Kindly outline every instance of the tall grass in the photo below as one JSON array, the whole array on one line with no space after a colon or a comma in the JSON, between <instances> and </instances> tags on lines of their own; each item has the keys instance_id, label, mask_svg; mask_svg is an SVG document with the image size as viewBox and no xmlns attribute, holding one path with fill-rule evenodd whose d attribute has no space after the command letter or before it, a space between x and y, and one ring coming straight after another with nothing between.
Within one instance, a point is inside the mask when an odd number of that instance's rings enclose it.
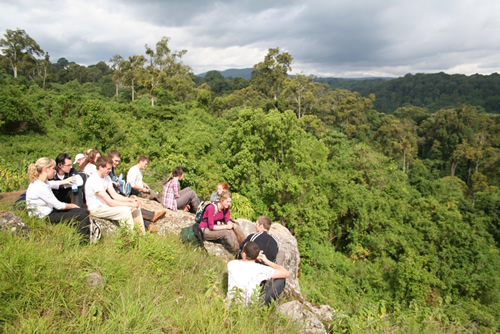
<instances>
[{"instance_id":1,"label":"tall grass","mask_svg":"<svg viewBox=\"0 0 500 334\"><path fill-rule=\"evenodd\" d=\"M83 243L73 227L68 224L51 225L42 220L32 219L19 213L32 230L30 238L17 237L8 233L0 233L0 332L7 333L216 333L294 333L299 330L279 315L273 307L267 309L226 306L225 297L227 282L225 262L182 243L177 236L171 235L164 237L153 234L143 236L123 230L111 237L104 238L96 245ZM98 273L105 281L103 285L89 283L89 273Z\"/></svg>"}]
</instances>

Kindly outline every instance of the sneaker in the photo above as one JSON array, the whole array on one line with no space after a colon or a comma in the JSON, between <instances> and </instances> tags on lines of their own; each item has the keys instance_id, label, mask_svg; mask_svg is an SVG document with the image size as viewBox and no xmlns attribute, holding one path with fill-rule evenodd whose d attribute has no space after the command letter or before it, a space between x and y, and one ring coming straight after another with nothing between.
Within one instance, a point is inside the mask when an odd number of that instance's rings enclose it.
<instances>
[{"instance_id":1,"label":"sneaker","mask_svg":"<svg viewBox=\"0 0 500 334\"><path fill-rule=\"evenodd\" d=\"M89 219L90 221L90 243L97 243L98 239L99 241L101 237L101 230L99 226L93 219Z\"/></svg>"}]
</instances>

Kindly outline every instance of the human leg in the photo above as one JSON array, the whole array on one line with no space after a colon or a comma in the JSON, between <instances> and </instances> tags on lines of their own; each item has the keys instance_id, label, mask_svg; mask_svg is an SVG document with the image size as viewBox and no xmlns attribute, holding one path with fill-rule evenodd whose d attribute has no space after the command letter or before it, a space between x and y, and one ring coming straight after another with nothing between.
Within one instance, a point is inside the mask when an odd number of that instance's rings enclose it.
<instances>
[{"instance_id":1,"label":"human leg","mask_svg":"<svg viewBox=\"0 0 500 334\"><path fill-rule=\"evenodd\" d=\"M231 230L211 230L207 228L205 228L203 233L204 237L205 240L210 241L219 241L224 240L228 245L232 252L237 253L239 249L239 245L234 232Z\"/></svg>"},{"instance_id":2,"label":"human leg","mask_svg":"<svg viewBox=\"0 0 500 334\"><path fill-rule=\"evenodd\" d=\"M179 192L179 196L176 200L178 209L183 209L186 205L190 205L190 210L192 213L196 213L200 203L200 201L197 194L194 190L189 187L186 187Z\"/></svg>"},{"instance_id":3,"label":"human leg","mask_svg":"<svg viewBox=\"0 0 500 334\"><path fill-rule=\"evenodd\" d=\"M131 211L134 223L137 225L144 235L146 233L145 231L145 227L144 222L140 208L132 208L132 210Z\"/></svg>"},{"instance_id":4,"label":"human leg","mask_svg":"<svg viewBox=\"0 0 500 334\"><path fill-rule=\"evenodd\" d=\"M121 207L99 206L99 207L91 211L92 215L98 218L108 219L112 220L123 221L128 225L130 229L134 229L134 217L132 216L132 212L130 207Z\"/></svg>"},{"instance_id":5,"label":"human leg","mask_svg":"<svg viewBox=\"0 0 500 334\"><path fill-rule=\"evenodd\" d=\"M285 287L286 281L286 279L282 278L278 279L271 279L266 282L263 289L263 293L262 300L265 305L269 305L273 299L274 300L275 300L279 298Z\"/></svg>"},{"instance_id":6,"label":"human leg","mask_svg":"<svg viewBox=\"0 0 500 334\"><path fill-rule=\"evenodd\" d=\"M238 248L240 243L246 240L246 236L245 235L241 229L238 223L233 221L233 231L235 235L236 239L238 243Z\"/></svg>"},{"instance_id":7,"label":"human leg","mask_svg":"<svg viewBox=\"0 0 500 334\"><path fill-rule=\"evenodd\" d=\"M57 224L63 221L68 221L73 219L78 222L78 233L88 236L90 232L89 227L90 223L89 218L89 210L82 208L74 208L76 209L64 210L54 210L47 216L52 224Z\"/></svg>"}]
</instances>

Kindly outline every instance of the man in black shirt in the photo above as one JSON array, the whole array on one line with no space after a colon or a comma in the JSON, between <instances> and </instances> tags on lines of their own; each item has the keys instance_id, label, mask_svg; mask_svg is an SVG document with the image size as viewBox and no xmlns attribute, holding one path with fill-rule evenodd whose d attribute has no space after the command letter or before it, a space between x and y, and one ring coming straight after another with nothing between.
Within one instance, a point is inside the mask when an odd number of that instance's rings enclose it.
<instances>
[{"instance_id":1,"label":"man in black shirt","mask_svg":"<svg viewBox=\"0 0 500 334\"><path fill-rule=\"evenodd\" d=\"M60 153L55 160L56 164L56 172L53 179L49 181L53 192L55 196L59 201L67 203L72 203L76 204L80 207L84 207L83 192L83 187L84 181L73 166L71 156L66 153ZM73 192L72 188L73 184L77 186Z\"/></svg>"},{"instance_id":2,"label":"man in black shirt","mask_svg":"<svg viewBox=\"0 0 500 334\"><path fill-rule=\"evenodd\" d=\"M247 241L252 241L257 243L262 251L270 261L275 262L279 251L278 243L274 237L268 233L272 223L269 217L265 216L262 216L257 219L256 228L257 232L252 234L248 235L245 241L240 244L240 250Z\"/></svg>"}]
</instances>

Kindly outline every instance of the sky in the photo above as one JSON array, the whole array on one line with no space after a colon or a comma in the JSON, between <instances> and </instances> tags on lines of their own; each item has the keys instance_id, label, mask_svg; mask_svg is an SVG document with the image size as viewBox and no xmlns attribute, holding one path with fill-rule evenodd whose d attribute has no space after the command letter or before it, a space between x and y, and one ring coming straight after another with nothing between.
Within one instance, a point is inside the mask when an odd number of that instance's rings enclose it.
<instances>
[{"instance_id":1,"label":"sky","mask_svg":"<svg viewBox=\"0 0 500 334\"><path fill-rule=\"evenodd\" d=\"M328 77L399 77L409 73L489 74L500 71L500 0L267 0L222 0L218 1L194 0L0 0L0 35L3 39L6 30L22 29L48 53L52 63L63 57L69 61L88 66L103 61L108 62L116 54L126 59L134 55L145 55L145 45L152 47L165 36L170 38L169 46L172 51L188 50L181 60L197 74L213 70L249 68L262 61L270 48L279 48L281 52L287 52L293 57L292 73Z\"/></svg>"}]
</instances>

